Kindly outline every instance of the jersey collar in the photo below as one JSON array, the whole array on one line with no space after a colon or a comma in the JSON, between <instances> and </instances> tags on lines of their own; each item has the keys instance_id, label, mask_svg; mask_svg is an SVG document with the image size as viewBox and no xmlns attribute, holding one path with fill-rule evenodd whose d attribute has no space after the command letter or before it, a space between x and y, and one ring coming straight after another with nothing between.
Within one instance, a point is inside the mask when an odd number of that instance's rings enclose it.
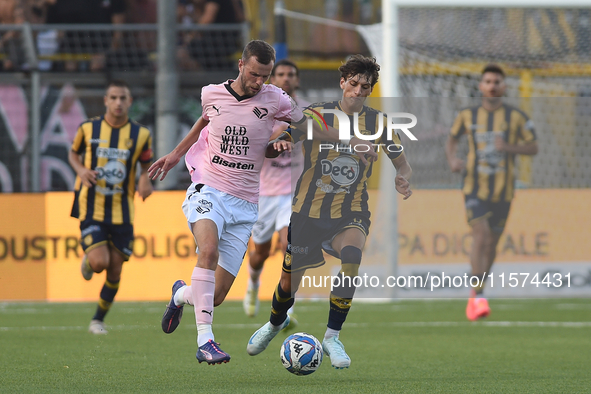
<instances>
[{"instance_id":1,"label":"jersey collar","mask_svg":"<svg viewBox=\"0 0 591 394\"><path fill-rule=\"evenodd\" d=\"M233 88L232 90L231 83L235 82L233 81L235 80L228 80L224 85L228 92L234 96L239 102L250 98L254 96L248 96L244 95L242 96L237 93Z\"/></svg>"}]
</instances>

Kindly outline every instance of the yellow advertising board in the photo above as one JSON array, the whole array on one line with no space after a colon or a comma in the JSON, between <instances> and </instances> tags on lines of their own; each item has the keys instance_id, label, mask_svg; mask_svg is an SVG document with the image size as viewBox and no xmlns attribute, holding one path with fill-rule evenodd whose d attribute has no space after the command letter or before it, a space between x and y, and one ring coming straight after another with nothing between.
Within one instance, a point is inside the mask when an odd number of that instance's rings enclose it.
<instances>
[{"instance_id":1,"label":"yellow advertising board","mask_svg":"<svg viewBox=\"0 0 591 394\"><path fill-rule=\"evenodd\" d=\"M0 194L0 300L41 300L46 299L46 293L47 279L46 275L47 255L47 247L53 243L45 237L45 228L46 212L43 194Z\"/></svg>"},{"instance_id":2,"label":"yellow advertising board","mask_svg":"<svg viewBox=\"0 0 591 394\"><path fill-rule=\"evenodd\" d=\"M73 194L68 192L39 194L0 194L0 300L96 301L104 280L104 274L95 275L89 283L82 278L79 268L82 251L79 245L79 221L69 216ZM506 230L501 239L498 251L498 262L560 262L587 261L591 255L591 243L587 241L591 219L591 190L559 190L519 190L513 203ZM170 287L175 280L180 279L190 282L190 276L196 261L195 244L181 209L185 191L156 192L144 202L136 198L136 206L134 254L124 267L117 300L167 300L170 296ZM467 263L470 244L469 228L466 223L462 194L458 191L434 190L417 190L408 201L399 201L399 265ZM261 280L260 297L270 300L280 275L282 258L280 252L268 259ZM248 272L246 260L227 299L240 300L245 295Z\"/></svg>"},{"instance_id":3,"label":"yellow advertising board","mask_svg":"<svg viewBox=\"0 0 591 394\"><path fill-rule=\"evenodd\" d=\"M587 261L591 255L591 244L588 240L591 217L591 189L555 189L553 190L518 190L512 203L506 228L499 242L496 262L552 262ZM471 245L470 229L466 221L463 196L460 191L448 190L429 191L419 189L409 200L399 202L399 264L422 264L467 262Z\"/></svg>"}]
</instances>

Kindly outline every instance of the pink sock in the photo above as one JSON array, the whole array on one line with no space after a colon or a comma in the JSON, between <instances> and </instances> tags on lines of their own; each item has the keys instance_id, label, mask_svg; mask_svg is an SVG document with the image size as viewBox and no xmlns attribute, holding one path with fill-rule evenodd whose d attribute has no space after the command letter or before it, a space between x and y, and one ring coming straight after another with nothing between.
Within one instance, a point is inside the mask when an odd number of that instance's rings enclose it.
<instances>
[{"instance_id":1,"label":"pink sock","mask_svg":"<svg viewBox=\"0 0 591 394\"><path fill-rule=\"evenodd\" d=\"M197 325L202 324L206 324L211 325L213 321L214 298L215 286L215 271L201 268L195 267L191 279L192 280L191 287L192 299L195 311L196 321Z\"/></svg>"}]
</instances>

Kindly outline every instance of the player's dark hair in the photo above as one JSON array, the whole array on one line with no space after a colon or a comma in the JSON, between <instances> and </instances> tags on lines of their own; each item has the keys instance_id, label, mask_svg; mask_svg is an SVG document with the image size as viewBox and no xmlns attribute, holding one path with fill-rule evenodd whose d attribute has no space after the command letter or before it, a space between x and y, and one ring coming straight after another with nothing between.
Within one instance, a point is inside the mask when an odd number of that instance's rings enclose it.
<instances>
[{"instance_id":1,"label":"player's dark hair","mask_svg":"<svg viewBox=\"0 0 591 394\"><path fill-rule=\"evenodd\" d=\"M245 63L250 57L254 56L259 63L266 65L275 60L275 51L273 47L265 41L259 40L251 40L245 47L242 54L242 59Z\"/></svg>"},{"instance_id":2,"label":"player's dark hair","mask_svg":"<svg viewBox=\"0 0 591 394\"><path fill-rule=\"evenodd\" d=\"M299 70L296 64L290 60L286 59L282 59L278 61L277 61L274 66L271 73L271 76L275 76L275 73L278 66L287 66L295 68L296 76L299 77Z\"/></svg>"},{"instance_id":3,"label":"player's dark hair","mask_svg":"<svg viewBox=\"0 0 591 394\"><path fill-rule=\"evenodd\" d=\"M504 78L505 78L505 74L503 70L499 65L490 63L492 64L490 64L486 65L482 71L481 75L481 79L485 73L494 73L500 75Z\"/></svg>"},{"instance_id":4,"label":"player's dark hair","mask_svg":"<svg viewBox=\"0 0 591 394\"><path fill-rule=\"evenodd\" d=\"M340 71L341 77L346 80L349 78L360 74L366 77L370 82L372 87L378 82L380 66L376 61L376 57L368 57L358 54L350 56L345 64L341 65L338 70Z\"/></svg>"},{"instance_id":5,"label":"player's dark hair","mask_svg":"<svg viewBox=\"0 0 591 394\"><path fill-rule=\"evenodd\" d=\"M123 80L115 79L117 80L111 80L108 84L105 91L109 91L107 90L111 87L115 87L126 88L129 90L130 90L128 84Z\"/></svg>"}]
</instances>

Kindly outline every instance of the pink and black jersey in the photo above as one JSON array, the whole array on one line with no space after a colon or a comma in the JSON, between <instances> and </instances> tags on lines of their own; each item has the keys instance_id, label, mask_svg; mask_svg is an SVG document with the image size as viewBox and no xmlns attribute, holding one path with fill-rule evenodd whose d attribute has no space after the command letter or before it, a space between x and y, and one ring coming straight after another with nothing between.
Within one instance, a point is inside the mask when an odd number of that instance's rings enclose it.
<instances>
[{"instance_id":1,"label":"pink and black jersey","mask_svg":"<svg viewBox=\"0 0 591 394\"><path fill-rule=\"evenodd\" d=\"M301 123L305 120L301 110L283 90L272 85L265 84L254 97L239 96L229 85L234 81L230 80L222 84L208 85L202 89L203 118L210 123L203 130L198 142L193 145L186 154L185 160L193 182L207 185L234 196L254 203L258 203L260 174L265 156L265 152L276 121Z\"/></svg>"}]
</instances>

